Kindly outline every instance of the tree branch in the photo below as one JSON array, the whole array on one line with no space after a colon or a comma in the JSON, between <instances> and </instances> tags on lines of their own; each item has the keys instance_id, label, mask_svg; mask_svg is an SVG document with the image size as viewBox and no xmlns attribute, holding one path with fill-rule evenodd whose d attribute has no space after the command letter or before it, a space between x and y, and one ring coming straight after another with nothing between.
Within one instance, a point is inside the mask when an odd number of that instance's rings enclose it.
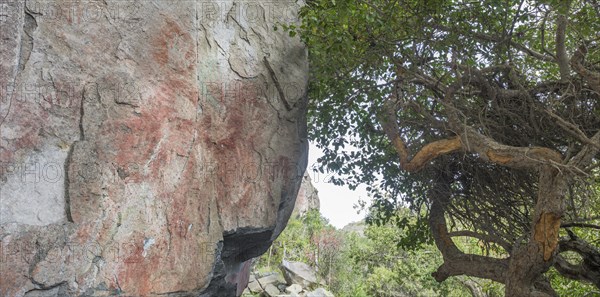
<instances>
[{"instance_id":1,"label":"tree branch","mask_svg":"<svg viewBox=\"0 0 600 297\"><path fill-rule=\"evenodd\" d=\"M595 145L593 146L588 144L583 147L576 155L569 160L567 164L574 167L578 168L589 164L591 161L600 151ZM590 140L595 143L600 143L600 131L598 131Z\"/></svg>"},{"instance_id":2,"label":"tree branch","mask_svg":"<svg viewBox=\"0 0 600 297\"><path fill-rule=\"evenodd\" d=\"M556 123L565 131L570 134L576 138L584 144L590 145L596 147L594 148L600 149L600 143L595 142L588 138L586 134L582 131L574 124L565 120L548 109L544 109L544 112L557 121Z\"/></svg>"},{"instance_id":3,"label":"tree branch","mask_svg":"<svg viewBox=\"0 0 600 297\"><path fill-rule=\"evenodd\" d=\"M478 233L473 231L467 230L462 230L460 231L449 232L451 233L447 234L451 237L461 237L459 236L471 237L487 242L495 243L499 245L503 248L508 252L510 252L512 248L512 246L507 242L499 237L491 235Z\"/></svg>"},{"instance_id":4,"label":"tree branch","mask_svg":"<svg viewBox=\"0 0 600 297\"><path fill-rule=\"evenodd\" d=\"M439 283L451 276L464 275L489 279L502 283L506 281L505 274L508 268L508 259L499 259L495 258L463 253L455 244L449 235L445 217L444 205L448 203L450 192L450 180L447 172L442 172L441 180L434 183L434 187L428 195L432 201L429 218L429 224L436 245L443 255L444 263L432 275Z\"/></svg>"},{"instance_id":5,"label":"tree branch","mask_svg":"<svg viewBox=\"0 0 600 297\"><path fill-rule=\"evenodd\" d=\"M570 73L569 61L566 49L565 39L567 24L567 19L565 15L559 14L557 18L557 26L555 42L556 44L556 55L562 82L565 82L569 81Z\"/></svg>"},{"instance_id":6,"label":"tree branch","mask_svg":"<svg viewBox=\"0 0 600 297\"><path fill-rule=\"evenodd\" d=\"M568 262L563 257L557 256L554 266L560 274L570 279L587 281L593 284L600 289L600 251L596 248L583 240L578 238L573 238L566 240L561 240L559 243L559 253L567 251L577 252L583 259L580 264L575 265Z\"/></svg>"},{"instance_id":7,"label":"tree branch","mask_svg":"<svg viewBox=\"0 0 600 297\"><path fill-rule=\"evenodd\" d=\"M572 57L570 63L574 70L578 74L585 79L593 90L600 95L600 73L589 70L585 68L583 64L585 56L587 53L587 48L585 45L581 45L575 52Z\"/></svg>"},{"instance_id":8,"label":"tree branch","mask_svg":"<svg viewBox=\"0 0 600 297\"><path fill-rule=\"evenodd\" d=\"M539 60L550 62L555 61L555 58L549 55L545 55L529 48L526 46L517 42L496 36L491 35L477 32L469 32L466 34L464 32L447 27L442 25L437 24L432 27L439 30L464 35L469 35L477 39L484 41L497 42L499 43L506 42L513 47L518 50L526 53L535 58Z\"/></svg>"},{"instance_id":9,"label":"tree branch","mask_svg":"<svg viewBox=\"0 0 600 297\"><path fill-rule=\"evenodd\" d=\"M600 226L599 225L584 223L564 223L559 227L563 228L578 227L583 228L587 228L596 229L600 230Z\"/></svg>"},{"instance_id":10,"label":"tree branch","mask_svg":"<svg viewBox=\"0 0 600 297\"><path fill-rule=\"evenodd\" d=\"M419 171L421 169L429 162L439 156L455 152L461 149L462 145L459 138L455 137L448 139L439 140L426 145L411 158L410 158L408 149L399 132L400 130L397 121L396 110L394 107L395 102L389 100L384 103L383 110L380 121L384 131L392 143L400 158L400 165L402 169L411 172Z\"/></svg>"}]
</instances>

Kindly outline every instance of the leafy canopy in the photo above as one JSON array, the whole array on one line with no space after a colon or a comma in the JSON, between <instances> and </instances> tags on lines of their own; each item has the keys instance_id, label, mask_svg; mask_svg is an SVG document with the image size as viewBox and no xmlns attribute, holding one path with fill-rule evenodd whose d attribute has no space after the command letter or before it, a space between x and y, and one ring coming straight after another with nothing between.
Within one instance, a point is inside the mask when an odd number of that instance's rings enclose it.
<instances>
[{"instance_id":1,"label":"leafy canopy","mask_svg":"<svg viewBox=\"0 0 600 297\"><path fill-rule=\"evenodd\" d=\"M432 202L428 194L440 183L449 197L442 210L451 230L466 229L493 244L499 244L511 255L514 246L526 241L544 206L537 203L543 189L540 185L540 163L553 165L547 172L559 172L565 179L566 191L557 190L556 199L564 199L568 207L554 207L563 221L597 223L599 201L596 188L600 119L600 9L596 1L523 0L519 1L493 1L313 0L300 12L303 20L300 26L287 28L301 36L309 48L311 71L309 125L311 138L324 152L319 170L336 173L333 182L353 188L365 183L375 200L371 221L381 224L392 218L398 226L409 230L405 244L414 246L430 240L427 219ZM407 205L420 219L411 221L395 218L395 210Z\"/></svg>"}]
</instances>

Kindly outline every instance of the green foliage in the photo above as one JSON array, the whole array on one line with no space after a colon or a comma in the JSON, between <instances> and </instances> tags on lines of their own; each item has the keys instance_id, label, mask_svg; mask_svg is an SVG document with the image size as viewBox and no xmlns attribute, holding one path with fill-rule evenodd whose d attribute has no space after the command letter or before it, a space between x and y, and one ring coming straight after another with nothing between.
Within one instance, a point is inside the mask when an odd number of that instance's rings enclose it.
<instances>
[{"instance_id":1,"label":"green foliage","mask_svg":"<svg viewBox=\"0 0 600 297\"><path fill-rule=\"evenodd\" d=\"M315 210L311 210L302 217L294 217L289 220L286 228L274 243L267 253L259 259L258 267L276 270L278 266L284 259L290 261L298 261L315 265L314 261L309 260L315 256L316 248L311 241L315 234L319 234L322 230L333 227L329 225L326 219L321 216L319 212Z\"/></svg>"},{"instance_id":2,"label":"green foliage","mask_svg":"<svg viewBox=\"0 0 600 297\"><path fill-rule=\"evenodd\" d=\"M405 231L392 224L384 224L379 226L371 225L367 226L364 232L364 237L353 234L348 235L347 246L344 253L351 261L350 265L353 269L355 275L361 275L365 282L361 285L361 289L367 292L367 296L464 296L469 294L465 287L457 280L453 279L440 284L431 275L442 262L439 252L430 244L423 244L417 247L413 247L409 250L403 248L400 243L406 236ZM416 220L408 217L409 212L405 209L396 216L411 221ZM345 290L355 289L351 287ZM348 294L342 296L353 296ZM489 283L487 280L482 283Z\"/></svg>"},{"instance_id":3,"label":"green foliage","mask_svg":"<svg viewBox=\"0 0 600 297\"><path fill-rule=\"evenodd\" d=\"M441 84L449 85L456 80L452 66L458 64L483 68L494 65L513 65L525 79L523 84L533 84L546 79L558 79L559 72L556 64L534 59L511 47L509 42L483 41L474 36L486 35L501 36L545 54L554 47L552 9L562 10L566 1L409 1L378 0L374 1L348 0L343 1L315 0L300 12L303 19L301 26L287 29L298 33L308 45L311 67L309 122L310 137L324 152L320 170L334 172L332 182L354 188L360 184L367 184L380 208L393 208L400 204L407 205L414 210L421 210L428 187L427 172L409 175L400 170L396 154L383 134L376 118L383 100L399 89L416 108L403 108L399 117L403 119L403 133L406 142L416 147L448 135L447 127L440 128L418 111L431 111L433 119L443 120L437 112L444 110L442 105L432 99L432 93L416 85L397 85L401 79L398 66L434 77ZM571 47L582 40L589 40L600 28L598 11L583 1L572 1L571 16L567 42ZM484 113L485 102L476 98L468 98L455 103L477 114ZM532 143L543 144L542 137L518 131L518 135L525 137ZM588 59L595 62L600 58L600 51L594 51ZM503 141L509 144L520 138L507 135ZM506 84L499 76L498 83ZM384 197L381 191L391 193Z\"/></svg>"},{"instance_id":4,"label":"green foliage","mask_svg":"<svg viewBox=\"0 0 600 297\"><path fill-rule=\"evenodd\" d=\"M303 19L301 26L285 28L299 34L309 47L311 70L309 121L309 136L325 154L320 160L320 171L333 173L332 182L354 188L364 183L374 200L374 210L367 220L380 228L395 226L398 233L378 230L386 240L371 237L350 255L365 266L374 281L359 288L371 294L379 288L369 286L383 281L395 288L410 290L393 278L399 268L378 265L373 254L385 249L421 252L433 243L427 224L428 194L443 171L452 179L450 204L445 211L452 226L497 236L510 244L528 235L537 191L537 175L531 171L510 169L487 162L477 155L468 153L448 155L436 159L421 171L410 174L401 170L397 153L384 133L378 118L385 100L394 96L401 137L413 154L429 143L460 134L449 125L449 105L458 110L463 124L502 144L523 147L541 146L550 148L568 156L581 149L582 143L556 124L544 111L551 111L582 129L589 136L599 129L599 101L580 76L574 75L566 87L560 87L562 79L556 56L558 19L560 14L567 14L568 22L564 44L570 57L582 43L590 48L585 58L588 68L597 72L600 53L597 34L600 30L600 11L594 1L527 0L523 1L381 0L313 0L300 12ZM591 218L600 213L598 194L587 200L573 194L565 219ZM472 242L464 242L463 247L487 254L507 256L494 244ZM408 207L415 219L395 215L398 209ZM526 95L499 97L499 91L519 92L524 90ZM553 85L549 91L535 91L536 86ZM551 275L551 280L561 288L563 280ZM472 75L469 71L487 69L487 74ZM456 94L446 91L456 84L460 86ZM388 260L396 255L386 253L380 256ZM445 99L444 92L453 94ZM482 82L472 82L479 76Z\"/></svg>"},{"instance_id":5,"label":"green foliage","mask_svg":"<svg viewBox=\"0 0 600 297\"><path fill-rule=\"evenodd\" d=\"M461 297L469 294L467 288L456 278L440 284L435 281L431 275L442 262L441 256L431 244L424 244L409 250L403 249L399 243L407 232L390 224L384 224L380 226L360 224L364 227L364 234L336 230L315 210L302 217L291 218L286 228L274 244L273 250L261 257L255 269L262 271L275 270L283 257L284 249L286 259L292 261L301 261L317 268L320 279L324 281L332 292L341 297L394 296L416 296L431 297L440 296ZM488 281L478 281L488 296L500 296L500 288ZM398 217L413 221L408 210L403 210ZM318 250L319 260L314 257ZM269 256L271 267L267 266Z\"/></svg>"},{"instance_id":6,"label":"green foliage","mask_svg":"<svg viewBox=\"0 0 600 297\"><path fill-rule=\"evenodd\" d=\"M547 274L551 281L553 288L558 292L559 296L580 297L593 297L600 296L600 292L592 286L592 285L567 279L559 274L553 267Z\"/></svg>"},{"instance_id":7,"label":"green foliage","mask_svg":"<svg viewBox=\"0 0 600 297\"><path fill-rule=\"evenodd\" d=\"M591 284L576 281L566 278L561 275L553 268L546 275L551 281L553 287L560 296L566 296L581 297L585 296L589 297L596 296L600 297L600 291ZM585 228L575 228L569 228L569 231L577 237L597 246L600 246L600 230ZM581 260L581 258L578 254L570 252L560 254L569 262L573 264L578 264ZM566 233L563 228L561 235L564 237L568 236L567 231ZM600 225L600 219L590 222L595 224Z\"/></svg>"}]
</instances>

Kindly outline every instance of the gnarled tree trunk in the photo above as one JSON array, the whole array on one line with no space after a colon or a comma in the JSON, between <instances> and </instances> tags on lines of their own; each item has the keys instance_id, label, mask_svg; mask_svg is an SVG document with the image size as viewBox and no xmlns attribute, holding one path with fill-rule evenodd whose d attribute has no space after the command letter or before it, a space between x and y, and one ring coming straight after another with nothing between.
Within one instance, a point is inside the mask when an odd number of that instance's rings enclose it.
<instances>
[{"instance_id":1,"label":"gnarled tree trunk","mask_svg":"<svg viewBox=\"0 0 600 297\"><path fill-rule=\"evenodd\" d=\"M563 200L566 187L566 179L559 170L551 166L540 167L540 175L538 189L538 196L535 207L531 234L524 243L515 245L510 260L505 284L507 296L557 296L550 286L548 282L540 277L553 265L554 257L558 249L558 234L562 216L564 211Z\"/></svg>"}]
</instances>

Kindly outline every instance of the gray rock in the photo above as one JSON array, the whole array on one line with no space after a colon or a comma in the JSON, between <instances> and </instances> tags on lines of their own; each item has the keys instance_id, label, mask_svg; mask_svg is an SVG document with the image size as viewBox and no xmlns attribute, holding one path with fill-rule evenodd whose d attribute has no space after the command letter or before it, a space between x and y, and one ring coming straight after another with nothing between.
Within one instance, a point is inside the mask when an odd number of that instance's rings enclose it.
<instances>
[{"instance_id":1,"label":"gray rock","mask_svg":"<svg viewBox=\"0 0 600 297\"><path fill-rule=\"evenodd\" d=\"M315 285L317 282L316 272L308 265L304 263L300 262L290 262L283 260L280 268L286 281L288 285L298 284L305 288L309 288Z\"/></svg>"},{"instance_id":2,"label":"gray rock","mask_svg":"<svg viewBox=\"0 0 600 297\"><path fill-rule=\"evenodd\" d=\"M310 210L320 210L320 201L317 190L314 186L310 177L310 173L313 171L309 169L304 174L301 186L297 197L295 206L294 211L297 215L301 216Z\"/></svg>"},{"instance_id":3,"label":"gray rock","mask_svg":"<svg viewBox=\"0 0 600 297\"><path fill-rule=\"evenodd\" d=\"M323 288L317 288L317 289L306 294L306 297L335 297L332 293L328 291Z\"/></svg>"},{"instance_id":4,"label":"gray rock","mask_svg":"<svg viewBox=\"0 0 600 297\"><path fill-rule=\"evenodd\" d=\"M276 287L272 284L268 284L264 289L267 296L272 297L276 297L280 295L281 293L277 287Z\"/></svg>"},{"instance_id":5,"label":"gray rock","mask_svg":"<svg viewBox=\"0 0 600 297\"><path fill-rule=\"evenodd\" d=\"M277 288L282 292L285 292L287 286L285 282L285 281L282 283L277 284Z\"/></svg>"},{"instance_id":6,"label":"gray rock","mask_svg":"<svg viewBox=\"0 0 600 297\"><path fill-rule=\"evenodd\" d=\"M248 287L249 290L253 293L260 293L264 291L262 287L261 286L258 281L252 281L254 282L249 282Z\"/></svg>"},{"instance_id":7,"label":"gray rock","mask_svg":"<svg viewBox=\"0 0 600 297\"><path fill-rule=\"evenodd\" d=\"M298 294L303 291L303 289L300 285L296 284L291 284L293 285L288 286L285 290L286 293L293 294Z\"/></svg>"},{"instance_id":8,"label":"gray rock","mask_svg":"<svg viewBox=\"0 0 600 297\"><path fill-rule=\"evenodd\" d=\"M258 279L258 283L264 288L265 287L269 284L273 284L276 285L280 283L284 283L285 281L285 279L279 274L271 274Z\"/></svg>"}]
</instances>

